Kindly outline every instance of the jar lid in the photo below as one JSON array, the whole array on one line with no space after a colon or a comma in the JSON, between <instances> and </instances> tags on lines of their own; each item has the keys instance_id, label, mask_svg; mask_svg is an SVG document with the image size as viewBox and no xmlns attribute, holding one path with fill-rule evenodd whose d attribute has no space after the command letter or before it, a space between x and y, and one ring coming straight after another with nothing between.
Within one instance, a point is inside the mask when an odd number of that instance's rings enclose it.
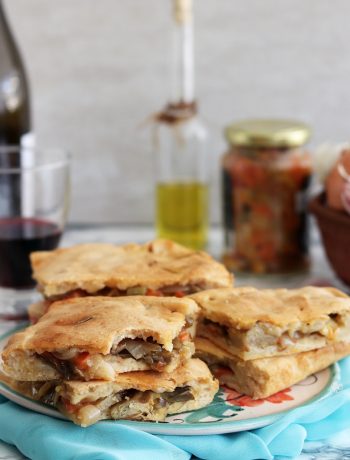
<instances>
[{"instance_id":1,"label":"jar lid","mask_svg":"<svg viewBox=\"0 0 350 460\"><path fill-rule=\"evenodd\" d=\"M225 130L225 134L226 138L230 144L238 146L251 147L266 147L289 148L301 146L307 142L311 134L311 130L306 124L291 120L263 119L257 119L253 120L246 120L229 125Z\"/></svg>"}]
</instances>

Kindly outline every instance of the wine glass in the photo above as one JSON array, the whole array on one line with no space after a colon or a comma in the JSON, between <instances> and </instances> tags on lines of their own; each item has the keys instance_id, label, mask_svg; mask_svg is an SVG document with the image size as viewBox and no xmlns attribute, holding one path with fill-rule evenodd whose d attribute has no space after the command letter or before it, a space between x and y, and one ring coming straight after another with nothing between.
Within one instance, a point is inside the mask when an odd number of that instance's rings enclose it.
<instances>
[{"instance_id":1,"label":"wine glass","mask_svg":"<svg viewBox=\"0 0 350 460\"><path fill-rule=\"evenodd\" d=\"M26 310L29 304L37 300L39 296L35 289L35 282L32 277L29 255L34 251L48 250L56 248L60 240L67 217L69 200L69 155L61 149L39 150L17 146L0 147L0 319L16 319L26 316Z\"/></svg>"}]
</instances>

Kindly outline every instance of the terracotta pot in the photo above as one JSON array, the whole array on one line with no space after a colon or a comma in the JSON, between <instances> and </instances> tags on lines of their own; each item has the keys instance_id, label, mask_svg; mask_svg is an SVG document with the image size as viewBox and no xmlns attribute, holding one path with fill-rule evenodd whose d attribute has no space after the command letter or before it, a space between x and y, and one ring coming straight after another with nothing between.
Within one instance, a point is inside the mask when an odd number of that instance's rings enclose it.
<instances>
[{"instance_id":1,"label":"terracotta pot","mask_svg":"<svg viewBox=\"0 0 350 460\"><path fill-rule=\"evenodd\" d=\"M326 254L331 265L339 278L350 286L350 216L344 212L333 209L327 206L324 192L310 201L309 206L309 210L316 218L321 234Z\"/></svg>"}]
</instances>

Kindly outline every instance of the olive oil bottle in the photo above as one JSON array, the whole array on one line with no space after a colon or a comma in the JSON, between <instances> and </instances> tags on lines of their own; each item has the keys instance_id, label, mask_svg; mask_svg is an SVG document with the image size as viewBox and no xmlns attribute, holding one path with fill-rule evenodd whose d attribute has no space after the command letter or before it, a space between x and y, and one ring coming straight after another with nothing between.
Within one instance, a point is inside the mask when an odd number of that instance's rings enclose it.
<instances>
[{"instance_id":1,"label":"olive oil bottle","mask_svg":"<svg viewBox=\"0 0 350 460\"><path fill-rule=\"evenodd\" d=\"M207 184L196 182L172 182L157 185L157 225L159 237L172 239L184 245L197 249L202 249L206 245L208 229L208 188Z\"/></svg>"},{"instance_id":2,"label":"olive oil bottle","mask_svg":"<svg viewBox=\"0 0 350 460\"><path fill-rule=\"evenodd\" d=\"M156 213L156 225L158 237L171 239L194 249L204 249L207 243L208 233L208 197L209 193L206 155L207 133L198 116L197 105L194 95L193 34L192 0L173 0L173 48L172 91L170 101L162 111L157 115L154 125L154 148L157 158Z\"/></svg>"}]
</instances>

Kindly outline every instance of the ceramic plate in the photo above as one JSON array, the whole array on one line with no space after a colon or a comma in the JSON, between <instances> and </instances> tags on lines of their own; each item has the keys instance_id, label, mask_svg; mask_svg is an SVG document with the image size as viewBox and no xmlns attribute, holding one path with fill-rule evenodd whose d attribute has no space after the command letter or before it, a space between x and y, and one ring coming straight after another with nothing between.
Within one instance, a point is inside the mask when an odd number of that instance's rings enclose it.
<instances>
[{"instance_id":1,"label":"ceramic plate","mask_svg":"<svg viewBox=\"0 0 350 460\"><path fill-rule=\"evenodd\" d=\"M324 398L336 392L340 387L340 373L338 365L335 364L320 372L312 375L303 381L268 398L261 400L255 400L222 386L211 404L205 408L190 412L168 416L165 422L106 421L98 422L101 424L120 423L140 430L155 434L180 435L204 435L228 433L256 429L270 424L276 421L283 415L296 408ZM16 392L0 381L0 393L12 401L30 410L56 418L65 419L57 410L49 406L32 400ZM9 337L14 331L13 329L0 337L0 353Z\"/></svg>"}]
</instances>

